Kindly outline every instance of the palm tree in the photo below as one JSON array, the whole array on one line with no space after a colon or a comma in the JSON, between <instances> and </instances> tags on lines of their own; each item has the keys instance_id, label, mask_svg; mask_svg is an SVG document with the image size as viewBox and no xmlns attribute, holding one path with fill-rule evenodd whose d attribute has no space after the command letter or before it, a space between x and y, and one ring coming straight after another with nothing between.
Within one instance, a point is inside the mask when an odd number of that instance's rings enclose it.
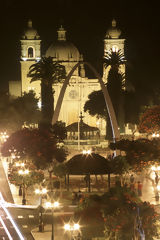
<instances>
[{"instance_id":1,"label":"palm tree","mask_svg":"<svg viewBox=\"0 0 160 240\"><path fill-rule=\"evenodd\" d=\"M42 57L41 60L34 64L30 66L28 77L30 77L32 82L39 80L41 81L41 92L42 112L42 123L49 124L51 124L51 120L54 112L54 93L53 84L60 82L64 79L66 74L65 69L65 67L57 62L53 62L53 58L51 57Z\"/></svg>"},{"instance_id":2,"label":"palm tree","mask_svg":"<svg viewBox=\"0 0 160 240\"><path fill-rule=\"evenodd\" d=\"M123 132L124 130L124 99L125 79L125 75L120 70L120 65L126 64L125 63L126 61L124 55L120 50L116 51L110 50L112 51L107 52L104 58L104 67L106 68L110 67L107 84L108 91L111 97L114 108L117 118L118 123L120 128L120 131ZM109 127L108 129L108 133L110 132ZM110 125L108 124L107 124L108 126Z\"/></svg>"},{"instance_id":3,"label":"palm tree","mask_svg":"<svg viewBox=\"0 0 160 240\"><path fill-rule=\"evenodd\" d=\"M125 63L126 61L125 57L121 50L115 51L114 52L112 48L111 50L106 53L104 57L104 66L106 69L109 65L110 66L115 69L119 69L119 66Z\"/></svg>"}]
</instances>

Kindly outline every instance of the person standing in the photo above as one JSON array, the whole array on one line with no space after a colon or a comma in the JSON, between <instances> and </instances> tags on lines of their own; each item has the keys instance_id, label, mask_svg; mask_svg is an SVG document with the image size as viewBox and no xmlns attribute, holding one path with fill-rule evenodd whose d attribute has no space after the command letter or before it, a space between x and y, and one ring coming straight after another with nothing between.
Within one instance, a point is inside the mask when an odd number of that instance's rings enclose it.
<instances>
[{"instance_id":1,"label":"person standing","mask_svg":"<svg viewBox=\"0 0 160 240\"><path fill-rule=\"evenodd\" d=\"M134 182L134 178L133 173L130 177L130 183L133 184Z\"/></svg>"},{"instance_id":2,"label":"person standing","mask_svg":"<svg viewBox=\"0 0 160 240\"><path fill-rule=\"evenodd\" d=\"M159 180L158 175L155 171L155 183L157 187Z\"/></svg>"},{"instance_id":3,"label":"person standing","mask_svg":"<svg viewBox=\"0 0 160 240\"><path fill-rule=\"evenodd\" d=\"M138 196L142 196L142 184L139 180L138 182L138 187L137 185L138 189Z\"/></svg>"}]
</instances>

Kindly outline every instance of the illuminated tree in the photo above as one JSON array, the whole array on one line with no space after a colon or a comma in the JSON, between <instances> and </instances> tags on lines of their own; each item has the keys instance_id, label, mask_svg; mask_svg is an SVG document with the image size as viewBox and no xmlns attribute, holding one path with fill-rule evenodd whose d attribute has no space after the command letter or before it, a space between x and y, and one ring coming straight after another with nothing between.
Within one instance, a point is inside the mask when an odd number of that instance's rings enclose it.
<instances>
[{"instance_id":1,"label":"illuminated tree","mask_svg":"<svg viewBox=\"0 0 160 240\"><path fill-rule=\"evenodd\" d=\"M57 140L52 133L46 130L34 129L22 129L12 134L7 140L4 144L2 148L2 152L3 156L8 156L12 155L10 150L15 149L18 155L26 161L31 161L38 168L42 169L47 168L50 166L54 165L54 161L63 162L66 158L67 154L64 148L57 145Z\"/></svg>"},{"instance_id":2,"label":"illuminated tree","mask_svg":"<svg viewBox=\"0 0 160 240\"><path fill-rule=\"evenodd\" d=\"M159 162L160 156L160 147L159 140L157 139L150 140L146 139L140 139L132 141L131 141L127 139L122 139L122 140L115 142L117 143L112 143L111 142L110 147L112 150L116 150L124 151L125 153L125 157L127 162L130 166L130 168L134 171L140 172L147 169L148 168L156 162Z\"/></svg>"},{"instance_id":3,"label":"illuminated tree","mask_svg":"<svg viewBox=\"0 0 160 240\"><path fill-rule=\"evenodd\" d=\"M14 165L12 167L10 170L9 176L8 176L10 183L15 185L19 186L23 184L25 184L26 188L27 188L34 185L35 184L41 184L44 179L44 174L42 170L37 170L35 166L32 164L27 163L25 166L26 169L29 170L29 173L25 175L21 175L19 174L19 170L23 168L22 167L18 167Z\"/></svg>"},{"instance_id":4,"label":"illuminated tree","mask_svg":"<svg viewBox=\"0 0 160 240\"><path fill-rule=\"evenodd\" d=\"M157 221L159 217L155 210L153 206L146 202L142 202L136 194L129 189L125 187L117 187L109 189L110 191L101 196L93 195L83 198L79 205L79 210L75 214L75 218L80 218L83 226L82 231L83 236L87 238L100 237L104 231L105 239L108 240L113 240L117 239L122 240L127 240L134 239L135 232L138 231L138 227L141 222L145 235L145 239L148 240L152 239L154 237L158 236L158 226ZM138 211L139 209L139 217L138 215Z\"/></svg>"},{"instance_id":5,"label":"illuminated tree","mask_svg":"<svg viewBox=\"0 0 160 240\"><path fill-rule=\"evenodd\" d=\"M160 106L156 106L146 109L146 111L141 115L139 123L139 130L141 133L145 133L149 134L158 133L160 132Z\"/></svg>"}]
</instances>

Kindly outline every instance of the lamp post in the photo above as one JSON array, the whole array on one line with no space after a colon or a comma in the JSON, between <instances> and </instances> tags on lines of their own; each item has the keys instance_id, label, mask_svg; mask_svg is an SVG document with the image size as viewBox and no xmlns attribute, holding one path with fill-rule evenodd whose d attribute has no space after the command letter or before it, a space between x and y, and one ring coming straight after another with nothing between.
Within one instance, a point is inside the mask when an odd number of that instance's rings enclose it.
<instances>
[{"instance_id":1,"label":"lamp post","mask_svg":"<svg viewBox=\"0 0 160 240\"><path fill-rule=\"evenodd\" d=\"M91 184L90 173L87 173L85 178L86 180L86 188L88 185L88 192L92 191L91 190ZM90 149L86 150L84 150L83 149L82 154L87 156L92 154L92 150Z\"/></svg>"},{"instance_id":2,"label":"lamp post","mask_svg":"<svg viewBox=\"0 0 160 240\"><path fill-rule=\"evenodd\" d=\"M47 189L45 188L41 188L43 189L36 189L35 192L37 194L40 196L40 200L39 211L39 232L43 232L44 230L43 215L42 217L43 211L42 212L43 209L42 204L42 200L43 194L44 196L47 192Z\"/></svg>"},{"instance_id":3,"label":"lamp post","mask_svg":"<svg viewBox=\"0 0 160 240\"><path fill-rule=\"evenodd\" d=\"M15 165L16 167L20 167L24 168L25 164L21 162L16 162ZM20 184L19 187L19 196L22 196L22 184ZM20 157L19 155L18 158Z\"/></svg>"},{"instance_id":4,"label":"lamp post","mask_svg":"<svg viewBox=\"0 0 160 240\"><path fill-rule=\"evenodd\" d=\"M23 178L23 184L22 182L23 191L22 198L23 196L22 201L22 205L26 205L26 198L25 185L24 176L28 175L29 174L29 170L27 169L22 170L22 169L18 171L19 175L21 175Z\"/></svg>"},{"instance_id":5,"label":"lamp post","mask_svg":"<svg viewBox=\"0 0 160 240\"><path fill-rule=\"evenodd\" d=\"M53 202L54 203L50 202L46 202L46 208L50 208L52 212L52 227L51 240L54 240L54 209L59 207L59 202L57 201Z\"/></svg>"},{"instance_id":6,"label":"lamp post","mask_svg":"<svg viewBox=\"0 0 160 240\"><path fill-rule=\"evenodd\" d=\"M64 225L64 229L67 233L68 231L70 235L70 240L80 240L81 238L80 229L80 225L78 223L74 223L75 222L71 223L68 223Z\"/></svg>"}]
</instances>

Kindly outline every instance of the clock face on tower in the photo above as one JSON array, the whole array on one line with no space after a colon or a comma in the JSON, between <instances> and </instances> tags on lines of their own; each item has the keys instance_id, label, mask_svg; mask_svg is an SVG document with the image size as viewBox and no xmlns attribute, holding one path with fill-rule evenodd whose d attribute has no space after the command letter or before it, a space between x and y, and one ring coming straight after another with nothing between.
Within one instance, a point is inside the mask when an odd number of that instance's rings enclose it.
<instances>
[{"instance_id":1,"label":"clock face on tower","mask_svg":"<svg viewBox=\"0 0 160 240\"><path fill-rule=\"evenodd\" d=\"M76 99L78 95L78 92L75 90L71 90L69 93L69 97L72 99Z\"/></svg>"}]
</instances>

